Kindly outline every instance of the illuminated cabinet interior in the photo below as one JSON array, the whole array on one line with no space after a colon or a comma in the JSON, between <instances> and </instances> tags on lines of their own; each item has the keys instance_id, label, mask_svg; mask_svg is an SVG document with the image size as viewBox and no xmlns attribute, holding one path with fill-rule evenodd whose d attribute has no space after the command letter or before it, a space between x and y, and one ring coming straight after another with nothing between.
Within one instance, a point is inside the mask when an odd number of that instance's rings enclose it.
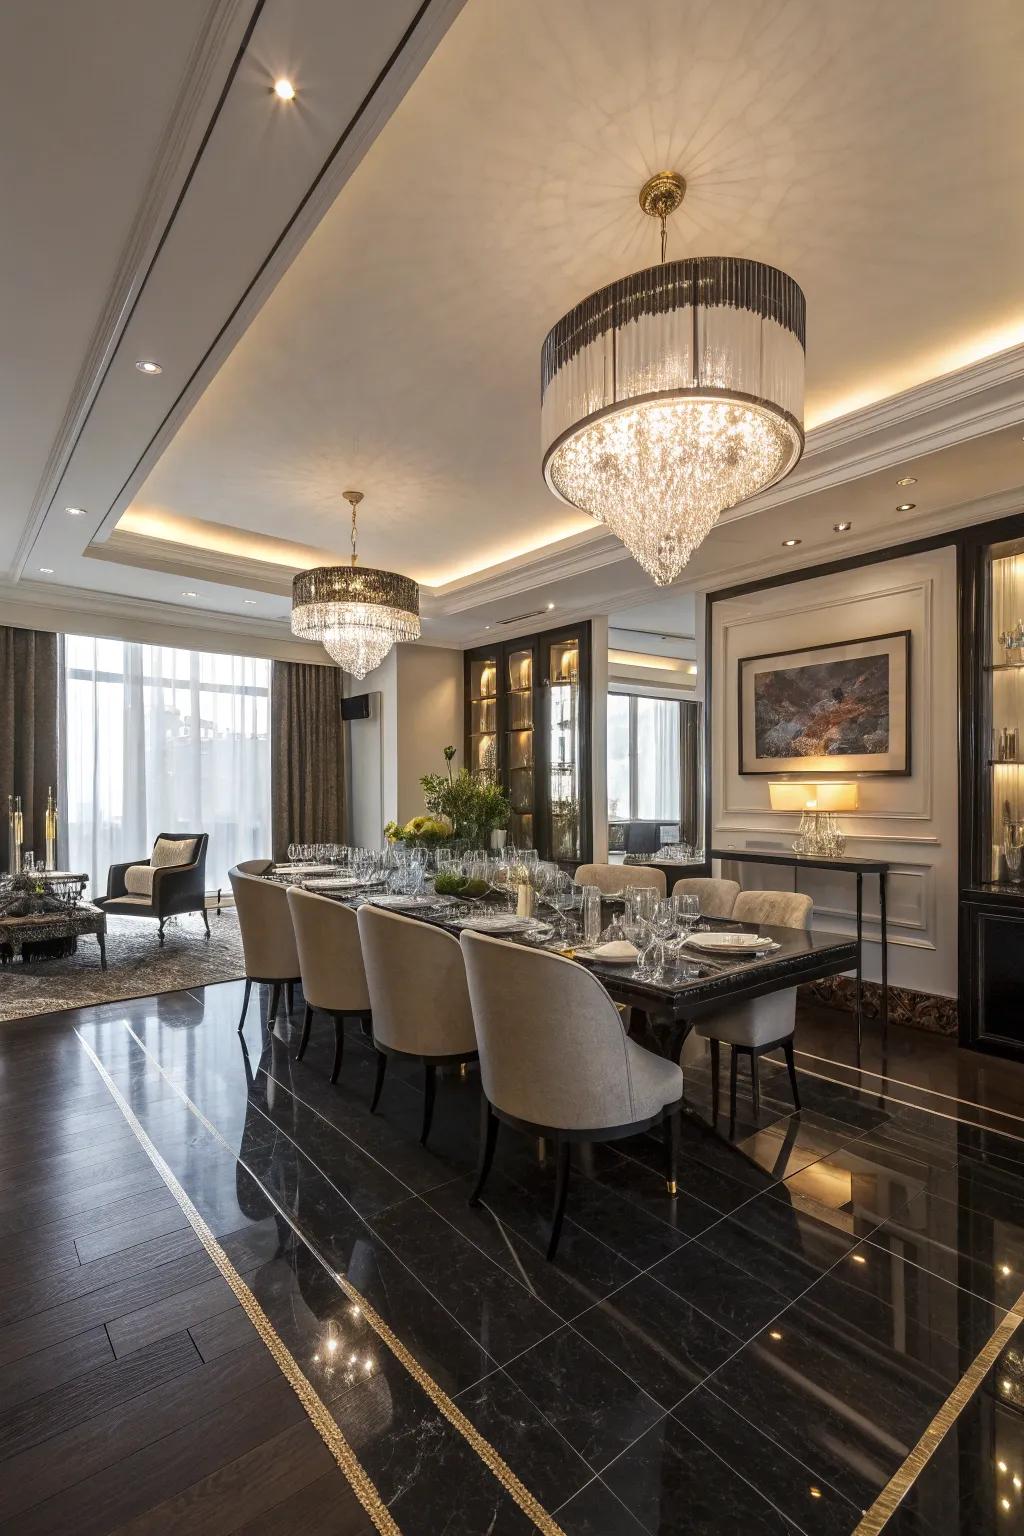
<instances>
[{"instance_id":1,"label":"illuminated cabinet interior","mask_svg":"<svg viewBox=\"0 0 1024 1536\"><path fill-rule=\"evenodd\" d=\"M990 551L989 590L991 618L988 703L989 707L988 734L990 791L987 822L990 852L988 879L1012 885L1024 882L1022 859L1024 852L1024 653L1024 541L1009 544L993 546Z\"/></svg>"},{"instance_id":2,"label":"illuminated cabinet interior","mask_svg":"<svg viewBox=\"0 0 1024 1536\"><path fill-rule=\"evenodd\" d=\"M466 652L465 675L466 761L473 771L501 783L508 791L513 809L507 839L518 847L536 847L543 857L555 859L573 867L589 858L592 842L590 804L590 625L585 623Z\"/></svg>"}]
</instances>

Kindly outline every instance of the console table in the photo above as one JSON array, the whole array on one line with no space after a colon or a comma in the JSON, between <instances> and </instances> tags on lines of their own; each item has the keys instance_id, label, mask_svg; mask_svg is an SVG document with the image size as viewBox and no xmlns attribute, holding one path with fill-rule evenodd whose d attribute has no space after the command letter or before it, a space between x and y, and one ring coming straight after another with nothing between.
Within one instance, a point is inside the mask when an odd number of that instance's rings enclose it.
<instances>
[{"instance_id":1,"label":"console table","mask_svg":"<svg viewBox=\"0 0 1024 1536\"><path fill-rule=\"evenodd\" d=\"M862 1038L862 964L863 880L865 875L877 876L879 887L879 907L881 950L881 1013L880 1018L883 1047L887 1040L888 1008L887 921L886 908L887 878L891 865L888 861L839 858L813 858L790 853L728 848L712 848L710 858L725 861L755 863L794 868L794 889L796 889L799 869L803 868L850 873L856 875L856 919L857 941L856 986L857 1012L857 1045L859 1054Z\"/></svg>"}]
</instances>

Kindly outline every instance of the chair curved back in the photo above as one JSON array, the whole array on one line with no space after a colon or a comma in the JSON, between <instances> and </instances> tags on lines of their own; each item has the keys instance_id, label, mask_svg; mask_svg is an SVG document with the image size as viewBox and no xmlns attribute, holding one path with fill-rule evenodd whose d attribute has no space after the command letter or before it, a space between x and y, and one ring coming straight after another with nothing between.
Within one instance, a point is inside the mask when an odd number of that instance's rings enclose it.
<instances>
[{"instance_id":1,"label":"chair curved back","mask_svg":"<svg viewBox=\"0 0 1024 1536\"><path fill-rule=\"evenodd\" d=\"M301 974L285 886L251 875L237 866L228 871L238 917L247 977L261 981L294 980Z\"/></svg>"},{"instance_id":2,"label":"chair curved back","mask_svg":"<svg viewBox=\"0 0 1024 1536\"><path fill-rule=\"evenodd\" d=\"M733 915L734 904L740 891L739 883L731 880L702 877L689 877L676 880L672 888L672 893L690 894L699 897L701 916L727 918Z\"/></svg>"},{"instance_id":3,"label":"chair curved back","mask_svg":"<svg viewBox=\"0 0 1024 1536\"><path fill-rule=\"evenodd\" d=\"M305 1002L313 1007L331 1012L365 1013L370 1007L355 911L325 897L293 887L287 890L287 901L293 927Z\"/></svg>"},{"instance_id":4,"label":"chair curved back","mask_svg":"<svg viewBox=\"0 0 1024 1536\"><path fill-rule=\"evenodd\" d=\"M663 898L666 894L666 880L664 872L649 866L618 864L584 864L577 868L575 878L576 884L597 886L603 894L615 893L629 886L655 888Z\"/></svg>"},{"instance_id":5,"label":"chair curved back","mask_svg":"<svg viewBox=\"0 0 1024 1536\"><path fill-rule=\"evenodd\" d=\"M770 890L750 890L740 892L736 899L731 916L738 921L810 930L813 907L812 897L800 893Z\"/></svg>"},{"instance_id":6,"label":"chair curved back","mask_svg":"<svg viewBox=\"0 0 1024 1536\"><path fill-rule=\"evenodd\" d=\"M618 1012L602 985L586 969L561 957L466 931L462 943L478 1044L482 1086L493 1108L530 1124L566 1130L598 1129L634 1123L640 1116L632 1079L634 1059Z\"/></svg>"},{"instance_id":7,"label":"chair curved back","mask_svg":"<svg viewBox=\"0 0 1024 1536\"><path fill-rule=\"evenodd\" d=\"M468 1055L476 1050L476 1040L460 942L441 928L366 904L358 910L357 921L373 1022L373 1038L378 1044L417 1056Z\"/></svg>"},{"instance_id":8,"label":"chair curved back","mask_svg":"<svg viewBox=\"0 0 1024 1536\"><path fill-rule=\"evenodd\" d=\"M249 860L241 861L234 867L242 873L259 876L267 872L273 865L273 861L268 858L254 858Z\"/></svg>"}]
</instances>

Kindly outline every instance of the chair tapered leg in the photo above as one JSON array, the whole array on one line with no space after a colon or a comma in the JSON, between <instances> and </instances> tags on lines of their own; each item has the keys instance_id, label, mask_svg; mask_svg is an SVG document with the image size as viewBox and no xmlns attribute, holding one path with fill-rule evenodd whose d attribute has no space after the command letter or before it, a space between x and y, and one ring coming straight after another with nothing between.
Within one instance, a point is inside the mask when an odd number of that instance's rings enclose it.
<instances>
[{"instance_id":1,"label":"chair tapered leg","mask_svg":"<svg viewBox=\"0 0 1024 1536\"><path fill-rule=\"evenodd\" d=\"M370 1114L376 1111L381 1095L388 1063L388 1057L382 1052L377 1052L375 1083L370 1105Z\"/></svg>"},{"instance_id":2,"label":"chair tapered leg","mask_svg":"<svg viewBox=\"0 0 1024 1536\"><path fill-rule=\"evenodd\" d=\"M797 1077L795 1065L793 1040L791 1036L784 1044L783 1048L791 1085L794 1107L798 1112L801 1107Z\"/></svg>"},{"instance_id":3,"label":"chair tapered leg","mask_svg":"<svg viewBox=\"0 0 1024 1536\"><path fill-rule=\"evenodd\" d=\"M204 924L207 938L210 938L210 928L208 916L205 908L201 909L201 914Z\"/></svg>"},{"instance_id":4,"label":"chair tapered leg","mask_svg":"<svg viewBox=\"0 0 1024 1536\"><path fill-rule=\"evenodd\" d=\"M492 1165L500 1123L485 1095L481 1094L481 1111L480 1134L477 1180L469 1200L471 1206L478 1206Z\"/></svg>"},{"instance_id":5,"label":"chair tapered leg","mask_svg":"<svg viewBox=\"0 0 1024 1536\"><path fill-rule=\"evenodd\" d=\"M760 1095L759 1088L759 1056L757 1050L751 1050L750 1055L751 1089L754 1118L756 1124L759 1118Z\"/></svg>"},{"instance_id":6,"label":"chair tapered leg","mask_svg":"<svg viewBox=\"0 0 1024 1536\"><path fill-rule=\"evenodd\" d=\"M344 1031L343 1018L340 1014L334 1016L335 1036L335 1056L330 1081L336 1084L342 1064L344 1045Z\"/></svg>"},{"instance_id":7,"label":"chair tapered leg","mask_svg":"<svg viewBox=\"0 0 1024 1536\"><path fill-rule=\"evenodd\" d=\"M735 1045L731 1046L730 1073L730 1137L734 1135L736 1118L737 1102L738 1051Z\"/></svg>"},{"instance_id":8,"label":"chair tapered leg","mask_svg":"<svg viewBox=\"0 0 1024 1536\"><path fill-rule=\"evenodd\" d=\"M712 1072L712 1105L713 1123L717 1125L720 1107L720 1044L719 1040L711 1039L710 1044L710 1049Z\"/></svg>"},{"instance_id":9,"label":"chair tapered leg","mask_svg":"<svg viewBox=\"0 0 1024 1536\"><path fill-rule=\"evenodd\" d=\"M162 948L164 946L165 940L164 927L165 919L161 918L159 921L158 931L159 943Z\"/></svg>"},{"instance_id":10,"label":"chair tapered leg","mask_svg":"<svg viewBox=\"0 0 1024 1536\"><path fill-rule=\"evenodd\" d=\"M252 987L252 980L247 977L245 981L243 1003L237 1032L241 1033L244 1027L247 1010L249 1005Z\"/></svg>"},{"instance_id":11,"label":"chair tapered leg","mask_svg":"<svg viewBox=\"0 0 1024 1536\"><path fill-rule=\"evenodd\" d=\"M267 1026L272 1033L276 1023L280 1005L282 986L279 982L272 983L268 1013Z\"/></svg>"},{"instance_id":12,"label":"chair tapered leg","mask_svg":"<svg viewBox=\"0 0 1024 1536\"><path fill-rule=\"evenodd\" d=\"M568 1141L559 1141L557 1152L555 1204L550 1239L546 1257L549 1261L553 1260L557 1250L562 1228L570 1178L570 1167L571 1145Z\"/></svg>"},{"instance_id":13,"label":"chair tapered leg","mask_svg":"<svg viewBox=\"0 0 1024 1536\"><path fill-rule=\"evenodd\" d=\"M291 980L285 983L285 991L287 1015L290 1019L294 1006L294 984Z\"/></svg>"},{"instance_id":14,"label":"chair tapered leg","mask_svg":"<svg viewBox=\"0 0 1024 1536\"><path fill-rule=\"evenodd\" d=\"M424 1102L423 1120L420 1141L422 1145L426 1145L432 1122L436 1087L436 1067L430 1063L425 1063Z\"/></svg>"},{"instance_id":15,"label":"chair tapered leg","mask_svg":"<svg viewBox=\"0 0 1024 1536\"><path fill-rule=\"evenodd\" d=\"M313 1008L307 1003L304 1010L303 1025L297 1055L298 1060L302 1059L309 1043L313 1018Z\"/></svg>"},{"instance_id":16,"label":"chair tapered leg","mask_svg":"<svg viewBox=\"0 0 1024 1536\"><path fill-rule=\"evenodd\" d=\"M667 1192L670 1197L675 1197L678 1192L677 1172L680 1135L680 1112L676 1110L669 1114L663 1123L663 1131L666 1161L665 1167Z\"/></svg>"}]
</instances>

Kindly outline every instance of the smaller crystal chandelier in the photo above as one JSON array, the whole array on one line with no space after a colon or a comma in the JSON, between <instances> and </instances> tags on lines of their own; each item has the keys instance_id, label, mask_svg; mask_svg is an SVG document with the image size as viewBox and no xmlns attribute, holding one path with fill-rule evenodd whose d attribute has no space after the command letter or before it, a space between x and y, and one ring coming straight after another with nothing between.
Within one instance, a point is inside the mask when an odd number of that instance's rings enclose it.
<instances>
[{"instance_id":1,"label":"smaller crystal chandelier","mask_svg":"<svg viewBox=\"0 0 1024 1536\"><path fill-rule=\"evenodd\" d=\"M293 580L291 630L297 637L319 641L342 669L359 679L378 666L396 643L418 640L421 633L418 583L405 576L357 565L357 508L363 497L362 491L344 491L343 498L351 504L351 564L316 568L299 573Z\"/></svg>"},{"instance_id":2,"label":"smaller crystal chandelier","mask_svg":"<svg viewBox=\"0 0 1024 1536\"><path fill-rule=\"evenodd\" d=\"M550 330L542 349L542 424L545 480L556 496L605 523L660 586L673 582L723 511L780 481L794 468L803 450L805 300L796 282L781 271L750 259L712 256L666 261L666 220L684 200L686 181L674 172L662 172L646 181L638 199L644 213L661 221L661 264L618 280L581 301Z\"/></svg>"}]
</instances>

